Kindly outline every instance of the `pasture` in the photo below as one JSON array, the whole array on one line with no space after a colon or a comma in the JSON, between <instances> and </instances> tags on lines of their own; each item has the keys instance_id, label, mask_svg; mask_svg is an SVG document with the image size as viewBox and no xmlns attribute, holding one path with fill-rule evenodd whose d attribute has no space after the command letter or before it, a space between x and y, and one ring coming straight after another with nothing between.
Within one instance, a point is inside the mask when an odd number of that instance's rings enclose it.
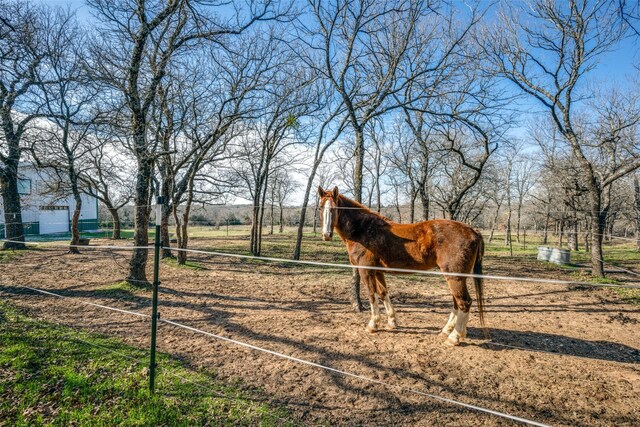
<instances>
[{"instance_id":1,"label":"pasture","mask_svg":"<svg viewBox=\"0 0 640 427\"><path fill-rule=\"evenodd\" d=\"M0 389L3 398L0 402L0 424L19 426L47 425L53 423L57 425L202 425L210 424L227 425L280 425L287 412L269 407L257 392L250 393L218 381L210 371L193 369L166 355L160 355L163 374L158 385L163 389L164 394L150 394L146 388L148 373L143 369L149 356L147 351L124 345L119 340L88 333L72 328L32 319L28 311L18 310L0 301L0 362L3 372L13 374L0 377Z\"/></svg>"},{"instance_id":2,"label":"pasture","mask_svg":"<svg viewBox=\"0 0 640 427\"><path fill-rule=\"evenodd\" d=\"M350 270L295 265L190 254L190 264L182 267L169 260L161 261L160 319L170 319L208 332L362 376L391 385L375 384L282 359L160 322L157 348L193 367L209 369L220 380L249 389L260 389L269 402L287 407L287 416L272 422L313 425L506 425L506 420L411 393L409 388L551 425L637 425L640 415L640 314L637 291L495 280L485 280L487 319L492 339L483 338L473 306L468 339L458 348L449 348L438 335L452 306L450 293L441 277L411 275L387 276L391 298L396 307L399 329L369 333L364 330L370 312L353 313L348 298ZM145 351L149 344L149 320L81 304L80 300L149 314L151 290L122 283L127 273L129 252L87 249L80 255L69 255L66 248L50 242L0 260L1 294L13 305L27 310L36 319L108 336ZM563 267L535 261L536 241L528 235L526 247L515 242L513 258L501 243L504 236L499 236L486 247L484 274L589 281L589 271L581 266ZM225 229L194 228L190 242L192 248L246 254L248 238L239 227L227 236ZM640 271L640 256L629 244L617 242L605 247L610 282L638 284L640 279L617 268ZM341 241L323 242L309 234L303 246L302 259L346 264L346 252ZM289 257L294 244L288 229L284 235L264 235L263 252L264 256ZM131 241L111 241L93 234L91 245L131 245ZM21 286L35 287L70 297L64 299L32 293ZM156 391L161 395L169 390L161 381Z\"/></svg>"}]
</instances>

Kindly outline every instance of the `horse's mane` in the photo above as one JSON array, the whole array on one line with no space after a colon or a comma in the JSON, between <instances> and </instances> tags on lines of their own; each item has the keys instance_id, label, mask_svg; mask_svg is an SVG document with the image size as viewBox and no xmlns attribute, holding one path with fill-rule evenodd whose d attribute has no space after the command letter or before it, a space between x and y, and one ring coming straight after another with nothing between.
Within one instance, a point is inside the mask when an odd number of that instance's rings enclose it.
<instances>
[{"instance_id":1,"label":"horse's mane","mask_svg":"<svg viewBox=\"0 0 640 427\"><path fill-rule=\"evenodd\" d=\"M359 209L355 209L360 213L364 213L368 215L371 215L385 222L391 222L391 220L384 216L374 211L369 208L358 202L348 198L340 193L338 197L341 203L337 207L355 208Z\"/></svg>"}]
</instances>

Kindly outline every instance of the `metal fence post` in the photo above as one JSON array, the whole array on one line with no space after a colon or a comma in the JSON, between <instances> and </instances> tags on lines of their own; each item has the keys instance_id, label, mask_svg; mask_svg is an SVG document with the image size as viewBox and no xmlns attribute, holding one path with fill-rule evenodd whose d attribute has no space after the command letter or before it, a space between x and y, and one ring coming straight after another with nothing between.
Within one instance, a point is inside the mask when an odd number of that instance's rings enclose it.
<instances>
[{"instance_id":1,"label":"metal fence post","mask_svg":"<svg viewBox=\"0 0 640 427\"><path fill-rule=\"evenodd\" d=\"M162 211L162 207L164 203L164 197L160 196L157 198L156 215L154 255L154 271L153 284L152 307L151 343L150 356L150 383L149 385L151 393L154 393L155 389L156 350L156 345L157 323L159 317L158 308L158 288L160 283L159 278L159 266L161 245L160 234L160 227Z\"/></svg>"}]
</instances>

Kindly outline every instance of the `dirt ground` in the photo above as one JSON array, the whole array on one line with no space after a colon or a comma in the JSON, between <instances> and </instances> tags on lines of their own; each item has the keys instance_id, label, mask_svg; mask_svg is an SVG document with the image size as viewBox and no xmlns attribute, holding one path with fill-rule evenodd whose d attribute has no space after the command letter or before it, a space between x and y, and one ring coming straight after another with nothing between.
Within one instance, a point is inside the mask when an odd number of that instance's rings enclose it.
<instances>
[{"instance_id":1,"label":"dirt ground","mask_svg":"<svg viewBox=\"0 0 640 427\"><path fill-rule=\"evenodd\" d=\"M177 268L164 262L161 269L160 317L257 346L388 383L452 399L552 425L640 425L640 309L624 302L610 290L515 282L485 281L487 318L492 340L483 339L475 310L471 316L468 340L458 348L449 348L438 335L451 310L451 298L442 278L387 276L391 297L398 313L399 329L371 334L364 330L370 314L352 312L348 301L349 271L257 263L196 255L206 269ZM191 364L215 370L223 379L241 379L244 385L260 389L275 402L286 405L302 424L357 425L509 425L513 422L399 389L349 378L161 323L158 334L158 349L179 356ZM70 255L62 248L28 252L0 265L0 293L16 305L27 308L36 317L113 336L143 348L149 345L149 320L80 304L72 300L29 293L19 286L31 286L106 305L150 313L150 291L120 292L104 288L126 276L129 253L86 250L80 255ZM506 260L486 258L486 274L514 274L538 277L562 278L532 260L505 265ZM94 240L91 244L114 244L110 241ZM195 243L206 247L206 240Z\"/></svg>"}]
</instances>

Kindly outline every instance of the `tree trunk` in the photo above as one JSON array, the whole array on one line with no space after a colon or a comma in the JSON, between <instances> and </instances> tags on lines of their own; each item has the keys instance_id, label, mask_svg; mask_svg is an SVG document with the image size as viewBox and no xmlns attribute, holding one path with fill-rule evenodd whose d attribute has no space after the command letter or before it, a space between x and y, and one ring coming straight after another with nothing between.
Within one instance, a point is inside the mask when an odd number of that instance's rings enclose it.
<instances>
[{"instance_id":1,"label":"tree trunk","mask_svg":"<svg viewBox=\"0 0 640 427\"><path fill-rule=\"evenodd\" d=\"M602 247L602 240L606 217L606 212L602 212L601 207L601 196L600 192L597 188L592 186L590 190L591 212L591 243L592 265L592 275L599 277L604 277L604 271Z\"/></svg>"},{"instance_id":2,"label":"tree trunk","mask_svg":"<svg viewBox=\"0 0 640 427\"><path fill-rule=\"evenodd\" d=\"M488 242L491 242L493 239L499 216L500 209L501 205L497 205L496 212L493 219L491 227L490 234Z\"/></svg>"},{"instance_id":3,"label":"tree trunk","mask_svg":"<svg viewBox=\"0 0 640 427\"><path fill-rule=\"evenodd\" d=\"M0 177L0 189L2 194L5 224L5 239L11 241L6 241L2 244L4 249L26 249L24 232L24 227L21 214L21 202L18 190L18 179L17 174L18 160L13 161L9 161Z\"/></svg>"},{"instance_id":4,"label":"tree trunk","mask_svg":"<svg viewBox=\"0 0 640 427\"><path fill-rule=\"evenodd\" d=\"M177 214L177 207L174 203L174 217L176 221L176 230L178 246L179 249L188 249L188 230L190 214L190 210L193 202L193 191L196 168L191 173L187 185L187 196L184 205L184 209L181 221ZM177 259L178 265L185 265L187 260L187 252L183 250L178 252Z\"/></svg>"},{"instance_id":5,"label":"tree trunk","mask_svg":"<svg viewBox=\"0 0 640 427\"><path fill-rule=\"evenodd\" d=\"M523 203L519 202L516 212L516 240L519 244L520 240L520 236L521 220L521 210L522 204Z\"/></svg>"},{"instance_id":6,"label":"tree trunk","mask_svg":"<svg viewBox=\"0 0 640 427\"><path fill-rule=\"evenodd\" d=\"M415 213L416 197L417 193L414 189L412 184L411 192L410 205L409 219L409 223L414 223L415 221Z\"/></svg>"},{"instance_id":7,"label":"tree trunk","mask_svg":"<svg viewBox=\"0 0 640 427\"><path fill-rule=\"evenodd\" d=\"M250 248L251 254L255 256L259 255L257 247L257 236L260 231L258 228L259 226L260 209L259 202L259 197L253 200L254 205L252 215L252 222L251 235Z\"/></svg>"},{"instance_id":8,"label":"tree trunk","mask_svg":"<svg viewBox=\"0 0 640 427\"><path fill-rule=\"evenodd\" d=\"M397 188L395 190L395 205L398 215L398 223L402 223L402 215L399 202L399 192Z\"/></svg>"},{"instance_id":9,"label":"tree trunk","mask_svg":"<svg viewBox=\"0 0 640 427\"><path fill-rule=\"evenodd\" d=\"M319 198L315 197L314 213L313 220L313 231L314 237L317 233L318 218L319 212Z\"/></svg>"},{"instance_id":10,"label":"tree trunk","mask_svg":"<svg viewBox=\"0 0 640 427\"><path fill-rule=\"evenodd\" d=\"M263 188L263 192L261 200L261 204L262 208L260 209L260 213L258 229L257 242L257 251L256 256L261 256L261 247L263 231L264 217L265 212L264 205L266 202L266 198L267 184L268 178L265 178L265 180Z\"/></svg>"},{"instance_id":11,"label":"tree trunk","mask_svg":"<svg viewBox=\"0 0 640 427\"><path fill-rule=\"evenodd\" d=\"M543 235L543 244L548 244L548 231L549 225L550 213L547 206L547 210L545 216L544 228Z\"/></svg>"},{"instance_id":12,"label":"tree trunk","mask_svg":"<svg viewBox=\"0 0 640 427\"><path fill-rule=\"evenodd\" d=\"M280 202L279 205L279 233L282 234L284 230L284 223L283 206Z\"/></svg>"},{"instance_id":13,"label":"tree trunk","mask_svg":"<svg viewBox=\"0 0 640 427\"><path fill-rule=\"evenodd\" d=\"M161 245L161 258L174 258L174 257L170 248L171 246L169 228L169 218L172 212L171 203L172 198L170 192L171 184L169 170L170 166L166 160L159 165L159 171L162 176L162 181L160 187L160 192L165 201L161 209L160 227L161 237L160 235ZM169 150L168 142L165 142L163 149L168 152ZM159 221L157 217L155 221Z\"/></svg>"},{"instance_id":14,"label":"tree trunk","mask_svg":"<svg viewBox=\"0 0 640 427\"><path fill-rule=\"evenodd\" d=\"M425 221L429 219L430 200L429 195L426 190L421 185L419 192L422 208L422 219Z\"/></svg>"},{"instance_id":15,"label":"tree trunk","mask_svg":"<svg viewBox=\"0 0 640 427\"><path fill-rule=\"evenodd\" d=\"M608 221L607 222L607 230L606 234L607 240L610 244L612 242L614 234L614 232L616 217L617 216L615 212L611 212L613 213L607 217Z\"/></svg>"},{"instance_id":16,"label":"tree trunk","mask_svg":"<svg viewBox=\"0 0 640 427\"><path fill-rule=\"evenodd\" d=\"M8 174L7 170L0 181L0 187L2 190L2 201L4 209L4 235L6 240L12 240L2 244L3 249L26 249L24 243L24 226L22 223L22 207L20 203L20 195L18 192L18 183L17 166L15 170Z\"/></svg>"},{"instance_id":17,"label":"tree trunk","mask_svg":"<svg viewBox=\"0 0 640 427\"><path fill-rule=\"evenodd\" d=\"M75 205L71 223L71 229L72 237L69 249L69 254L80 254L78 246L80 242L79 221L81 213L82 204L82 200L79 192L76 186L72 185L73 187Z\"/></svg>"},{"instance_id":18,"label":"tree trunk","mask_svg":"<svg viewBox=\"0 0 640 427\"><path fill-rule=\"evenodd\" d=\"M381 161L379 147L377 148L376 159L376 175L375 185L377 205L377 212L380 213L381 211L381 200L380 175L381 175L380 171L381 165L380 166Z\"/></svg>"},{"instance_id":19,"label":"tree trunk","mask_svg":"<svg viewBox=\"0 0 640 427\"><path fill-rule=\"evenodd\" d=\"M152 160L143 157L138 163L138 172L136 180L134 215L134 245L140 247L148 246L149 206L150 188L152 169ZM146 267L149 249L144 248L134 249L130 264L130 269L128 279L133 285L145 284L149 285L146 275ZM146 143L144 143L145 148L146 150ZM142 136L143 141L145 136Z\"/></svg>"},{"instance_id":20,"label":"tree trunk","mask_svg":"<svg viewBox=\"0 0 640 427\"><path fill-rule=\"evenodd\" d=\"M179 249L188 249L188 229L189 217L190 213L191 201L187 201L185 204L184 211L182 217L182 221L180 225L182 238L179 241ZM178 251L177 261L179 265L185 265L187 260L187 251Z\"/></svg>"},{"instance_id":21,"label":"tree trunk","mask_svg":"<svg viewBox=\"0 0 640 427\"><path fill-rule=\"evenodd\" d=\"M109 212L112 217L113 225L112 237L110 237L114 240L121 239L121 225L118 210L112 207L108 207Z\"/></svg>"},{"instance_id":22,"label":"tree trunk","mask_svg":"<svg viewBox=\"0 0 640 427\"><path fill-rule=\"evenodd\" d=\"M602 218L597 221L593 221L591 232L591 245L592 267L592 275L596 277L604 277L603 253L602 248L602 232L604 228L604 222Z\"/></svg>"},{"instance_id":23,"label":"tree trunk","mask_svg":"<svg viewBox=\"0 0 640 427\"><path fill-rule=\"evenodd\" d=\"M576 251L579 249L578 244L578 223L577 218L574 217L572 221L572 225L571 238L569 246L570 249Z\"/></svg>"},{"instance_id":24,"label":"tree trunk","mask_svg":"<svg viewBox=\"0 0 640 427\"><path fill-rule=\"evenodd\" d=\"M311 188L313 185L313 181L315 178L318 165L314 164L309 175L309 179L307 179L307 187L304 191L304 199L302 199L302 208L300 211L300 221L298 224L298 229L296 233L296 246L293 252L293 259L300 259L300 252L302 249L302 238L304 231L304 225L307 215L307 208L309 205L309 198L311 195ZM315 217L317 209L315 209L313 215L313 233L316 234L316 217Z\"/></svg>"},{"instance_id":25,"label":"tree trunk","mask_svg":"<svg viewBox=\"0 0 640 427\"><path fill-rule=\"evenodd\" d=\"M505 235L504 246L509 246L511 242L511 220L512 212L510 207L509 206L508 212L507 223L506 221Z\"/></svg>"},{"instance_id":26,"label":"tree trunk","mask_svg":"<svg viewBox=\"0 0 640 427\"><path fill-rule=\"evenodd\" d=\"M273 200L272 199L270 206L270 229L269 233L270 235L274 234L274 222L275 224L274 208L275 208Z\"/></svg>"},{"instance_id":27,"label":"tree trunk","mask_svg":"<svg viewBox=\"0 0 640 427\"><path fill-rule=\"evenodd\" d=\"M585 221L584 233L585 251L585 252L589 253L590 251L590 236L591 224L589 219L588 217Z\"/></svg>"},{"instance_id":28,"label":"tree trunk","mask_svg":"<svg viewBox=\"0 0 640 427\"><path fill-rule=\"evenodd\" d=\"M255 185L254 194L252 198L253 205L252 214L252 221L250 243L250 251L252 255L256 256L258 255L257 244L257 236L260 231L258 228L259 226L259 219L261 206L260 205L260 197L262 189L262 184L260 175L255 179Z\"/></svg>"},{"instance_id":29,"label":"tree trunk","mask_svg":"<svg viewBox=\"0 0 640 427\"><path fill-rule=\"evenodd\" d=\"M169 229L169 217L171 210L171 204L166 201L161 208L162 212L160 221L161 241L161 247L163 248L161 251L161 258L175 258L170 249L171 245ZM164 198L165 201L169 200L168 196L165 195ZM158 220L156 217L156 221Z\"/></svg>"},{"instance_id":30,"label":"tree trunk","mask_svg":"<svg viewBox=\"0 0 640 427\"><path fill-rule=\"evenodd\" d=\"M356 127L355 132L356 145L354 153L356 160L354 175L354 197L356 202L362 202L363 173L364 157L364 151L365 153L363 130ZM360 312L365 310L360 297L360 276L358 270L354 268L352 274L351 285L351 303L355 311Z\"/></svg>"},{"instance_id":31,"label":"tree trunk","mask_svg":"<svg viewBox=\"0 0 640 427\"><path fill-rule=\"evenodd\" d=\"M455 205L454 207L454 203L449 203L447 207L444 211L444 217L447 219L453 220L457 220L457 209Z\"/></svg>"}]
</instances>

